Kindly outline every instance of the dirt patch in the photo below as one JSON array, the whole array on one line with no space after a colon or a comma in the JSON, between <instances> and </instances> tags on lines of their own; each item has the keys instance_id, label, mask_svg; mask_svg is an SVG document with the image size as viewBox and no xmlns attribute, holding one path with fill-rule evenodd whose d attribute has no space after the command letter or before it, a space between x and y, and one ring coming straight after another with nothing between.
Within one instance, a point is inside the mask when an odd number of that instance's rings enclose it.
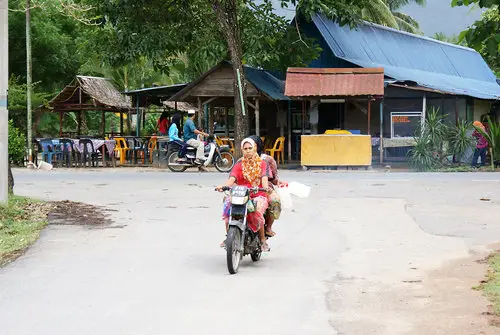
<instances>
[{"instance_id":1,"label":"dirt patch","mask_svg":"<svg viewBox=\"0 0 500 335\"><path fill-rule=\"evenodd\" d=\"M96 206L78 202L64 201L60 201L58 202L52 202L52 208L48 214L48 223L54 225L83 225L88 226L105 225L109 225L113 222L109 218L109 214L105 212L111 211L111 210Z\"/></svg>"},{"instance_id":2,"label":"dirt patch","mask_svg":"<svg viewBox=\"0 0 500 335\"><path fill-rule=\"evenodd\" d=\"M414 329L418 331L411 334L443 334L466 335L487 335L500 334L499 319L493 312L490 304L480 291L474 289L483 279L489 265L484 262L484 254L472 256L466 259L455 260L446 264L441 268L430 273L425 281L424 288L430 299L426 308L416 313L419 317L419 321Z\"/></svg>"}]
</instances>

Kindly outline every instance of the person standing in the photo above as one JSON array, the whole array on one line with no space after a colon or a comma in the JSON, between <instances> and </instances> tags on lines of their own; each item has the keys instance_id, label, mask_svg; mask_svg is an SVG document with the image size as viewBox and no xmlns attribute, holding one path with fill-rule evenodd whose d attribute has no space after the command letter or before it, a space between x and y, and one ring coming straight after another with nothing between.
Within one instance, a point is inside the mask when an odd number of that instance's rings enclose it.
<instances>
[{"instance_id":1,"label":"person standing","mask_svg":"<svg viewBox=\"0 0 500 335\"><path fill-rule=\"evenodd\" d=\"M167 135L169 127L169 125L168 114L165 112L163 112L158 120L156 128L158 129L158 132L160 136L164 136Z\"/></svg>"},{"instance_id":2,"label":"person standing","mask_svg":"<svg viewBox=\"0 0 500 335\"><path fill-rule=\"evenodd\" d=\"M204 132L199 130L195 128L194 119L196 114L195 110L188 110L188 118L183 128L183 135L184 141L190 146L196 148L196 156L195 163L201 165L205 159L204 156L204 145L202 141L197 140L197 135L209 136Z\"/></svg>"},{"instance_id":3,"label":"person standing","mask_svg":"<svg viewBox=\"0 0 500 335\"><path fill-rule=\"evenodd\" d=\"M471 165L473 167L478 167L478 160L480 156L481 158L481 165L479 166L484 166L485 164L487 148L488 148L488 143L486 139L481 132L479 132L476 128L475 130L472 135L472 136L476 138L476 147L474 152L473 159ZM485 127L480 121L476 121L472 124L476 127L481 129L485 132Z\"/></svg>"}]
</instances>

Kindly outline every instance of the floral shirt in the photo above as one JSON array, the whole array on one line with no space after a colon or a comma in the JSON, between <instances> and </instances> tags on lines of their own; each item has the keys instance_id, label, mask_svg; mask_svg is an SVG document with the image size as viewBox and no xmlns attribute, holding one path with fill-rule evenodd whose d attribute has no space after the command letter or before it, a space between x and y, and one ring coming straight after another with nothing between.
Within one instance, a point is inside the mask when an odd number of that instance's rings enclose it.
<instances>
[{"instance_id":1,"label":"floral shirt","mask_svg":"<svg viewBox=\"0 0 500 335\"><path fill-rule=\"evenodd\" d=\"M476 148L482 149L488 147L488 143L484 136L479 132L476 129L471 136L476 137L477 141Z\"/></svg>"},{"instance_id":2,"label":"floral shirt","mask_svg":"<svg viewBox=\"0 0 500 335\"><path fill-rule=\"evenodd\" d=\"M268 169L268 174L269 182L275 185L277 185L279 180L278 175L278 171L277 164L274 158L273 157L266 154L261 154L261 159L267 163Z\"/></svg>"},{"instance_id":3,"label":"floral shirt","mask_svg":"<svg viewBox=\"0 0 500 335\"><path fill-rule=\"evenodd\" d=\"M240 159L234 166L231 171L230 176L234 177L235 179L235 183L242 186L253 187L251 183L247 180L245 179L243 175L242 162ZM261 177L268 176L268 168L267 164L263 159L261 162ZM251 194L251 198L258 197L256 196L261 196L266 197L266 193L261 191L260 192L254 193ZM259 187L262 188L262 182L260 182Z\"/></svg>"}]
</instances>

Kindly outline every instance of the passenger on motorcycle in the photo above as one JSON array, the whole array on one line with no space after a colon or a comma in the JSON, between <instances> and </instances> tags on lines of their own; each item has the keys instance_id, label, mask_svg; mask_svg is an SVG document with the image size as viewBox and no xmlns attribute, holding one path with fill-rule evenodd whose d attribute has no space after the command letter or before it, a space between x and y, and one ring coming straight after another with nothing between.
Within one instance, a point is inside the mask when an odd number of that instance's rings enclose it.
<instances>
[{"instance_id":1,"label":"passenger on motorcycle","mask_svg":"<svg viewBox=\"0 0 500 335\"><path fill-rule=\"evenodd\" d=\"M257 153L257 146L254 140L247 138L241 142L241 147L244 157L236 163L233 168L228 179L224 185L217 186L217 190L222 191L222 186L227 186L231 187L235 184L250 187L256 187L269 189L268 178L268 168L266 162L261 159ZM266 240L265 232L264 228L265 224L264 214L268 206L267 196L265 192L260 191L256 193L252 192L250 195L256 211L248 213L248 219L249 227L255 232L259 231L259 235L262 245L262 251L266 252L270 250ZM226 226L226 233L228 228L230 201L228 196L224 202L223 216ZM223 241L221 247L225 246Z\"/></svg>"},{"instance_id":2,"label":"passenger on motorcycle","mask_svg":"<svg viewBox=\"0 0 500 335\"><path fill-rule=\"evenodd\" d=\"M265 214L265 234L268 236L275 236L276 234L272 229L273 222L279 219L281 212L281 201L279 196L277 192L277 189L282 182L279 180L278 173L277 163L273 157L263 153L264 148L264 144L259 136L255 135L248 137L255 141L257 145L257 152L261 159L267 163L268 167L268 178L269 184L273 191L267 194L268 198L268 208Z\"/></svg>"},{"instance_id":3,"label":"passenger on motorcycle","mask_svg":"<svg viewBox=\"0 0 500 335\"><path fill-rule=\"evenodd\" d=\"M177 144L182 147L186 144L180 139L179 135L179 128L181 116L177 112L172 118L172 123L168 131L169 141Z\"/></svg>"},{"instance_id":4,"label":"passenger on motorcycle","mask_svg":"<svg viewBox=\"0 0 500 335\"><path fill-rule=\"evenodd\" d=\"M195 128L194 119L196 114L195 110L188 110L188 118L183 128L183 133L184 141L189 145L196 148L196 156L195 163L201 165L205 159L204 154L204 143L197 139L197 135L209 136L210 135Z\"/></svg>"}]
</instances>

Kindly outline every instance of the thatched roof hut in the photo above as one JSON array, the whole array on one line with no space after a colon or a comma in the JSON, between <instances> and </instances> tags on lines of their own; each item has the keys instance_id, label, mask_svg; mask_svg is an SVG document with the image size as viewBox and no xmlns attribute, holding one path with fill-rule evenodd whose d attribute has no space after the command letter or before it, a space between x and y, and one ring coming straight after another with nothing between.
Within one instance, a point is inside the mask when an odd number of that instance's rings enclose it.
<instances>
[{"instance_id":1,"label":"thatched roof hut","mask_svg":"<svg viewBox=\"0 0 500 335\"><path fill-rule=\"evenodd\" d=\"M55 97L48 104L56 111L100 110L107 110L115 112L123 110L127 110L131 108L131 104L113 85L110 79L98 77L82 76L79 75Z\"/></svg>"},{"instance_id":2,"label":"thatched roof hut","mask_svg":"<svg viewBox=\"0 0 500 335\"><path fill-rule=\"evenodd\" d=\"M120 112L120 133L123 133L123 112L127 112L132 108L129 99L120 93L113 85L110 79L98 77L84 76L78 76L47 104L52 108L53 112L58 112L60 116L60 136L62 136L63 117L65 112L77 112L78 120L78 128L75 134L80 135L81 123L81 111L102 111L102 116L101 132L104 137L105 127L105 121L104 112Z\"/></svg>"}]
</instances>

